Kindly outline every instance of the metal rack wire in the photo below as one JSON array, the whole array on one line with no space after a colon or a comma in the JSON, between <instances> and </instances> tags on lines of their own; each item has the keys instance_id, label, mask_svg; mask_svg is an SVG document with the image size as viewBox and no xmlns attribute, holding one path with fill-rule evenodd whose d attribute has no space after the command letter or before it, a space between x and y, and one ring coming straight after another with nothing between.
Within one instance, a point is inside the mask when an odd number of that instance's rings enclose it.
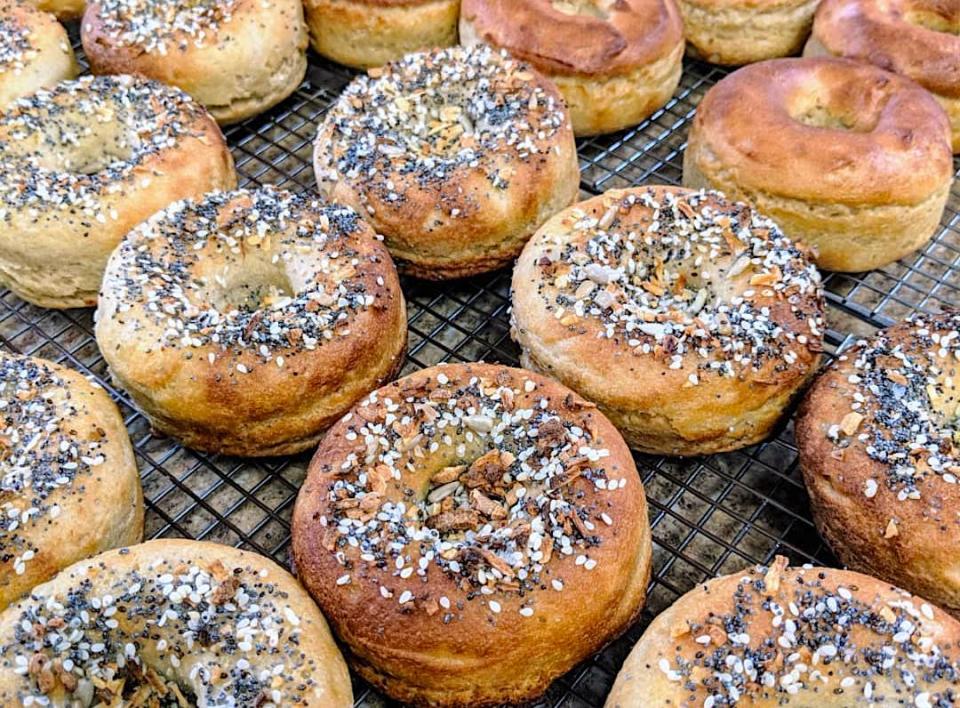
<instances>
[{"instance_id":1,"label":"metal rack wire","mask_svg":"<svg viewBox=\"0 0 960 708\"><path fill-rule=\"evenodd\" d=\"M642 620L614 644L555 683L538 705L571 708L601 706L622 662L650 619L699 581L783 554L795 561L829 564L834 560L814 530L797 464L791 425L766 443L741 451L692 460L636 456L650 505L655 546L654 569L647 609ZM0 293L0 344L9 350L50 358L96 377L115 397L124 415L136 452L148 505L146 536L189 537L244 547L288 564L290 514L309 456L257 461L205 455L184 448L153 432L122 391L112 388L92 333L92 314L90 310L56 311L39 309L6 292ZM856 337L918 310L933 311L953 303L960 291L960 185L955 185L940 232L921 252L885 269L864 274L826 276L830 352ZM517 365L517 351L508 334L509 273L505 271L440 286L406 278L403 283L409 310L409 353L404 373L443 361L495 361ZM679 184L688 124L702 95L727 71L701 62L687 62L681 84L672 101L639 126L620 134L581 141L579 148L584 194L596 194L611 188L652 183ZM297 191L314 189L310 146L319 117L350 79L351 73L312 56L307 78L297 92L273 111L226 130L243 185L273 184ZM390 703L358 681L354 687L357 706L384 706Z\"/></svg>"}]
</instances>

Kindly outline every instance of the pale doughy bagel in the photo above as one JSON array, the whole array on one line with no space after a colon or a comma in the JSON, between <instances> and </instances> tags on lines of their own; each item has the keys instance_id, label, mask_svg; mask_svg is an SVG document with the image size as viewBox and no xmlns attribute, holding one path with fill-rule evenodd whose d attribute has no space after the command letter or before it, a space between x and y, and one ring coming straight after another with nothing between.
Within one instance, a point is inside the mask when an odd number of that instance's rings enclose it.
<instances>
[{"instance_id":1,"label":"pale doughy bagel","mask_svg":"<svg viewBox=\"0 0 960 708\"><path fill-rule=\"evenodd\" d=\"M591 405L560 384L523 370L494 365L464 364L424 369L372 394L332 428L316 453L296 504L292 525L294 561L298 575L317 600L349 651L348 658L357 673L394 698L422 705L485 706L532 699L545 691L550 683L628 627L642 608L650 572L651 540L643 488L629 450L611 423Z\"/></svg>"},{"instance_id":2,"label":"pale doughy bagel","mask_svg":"<svg viewBox=\"0 0 960 708\"><path fill-rule=\"evenodd\" d=\"M816 707L901 706L945 707L955 705L960 694L960 624L948 614L917 597L874 578L849 571L813 567L787 568L787 558L778 557L771 568L761 567L710 580L683 596L654 620L626 660L606 703L607 708L659 707L692 708L743 705L771 708L778 706Z\"/></svg>"},{"instance_id":3,"label":"pale doughy bagel","mask_svg":"<svg viewBox=\"0 0 960 708\"><path fill-rule=\"evenodd\" d=\"M824 328L820 278L812 264L770 221L745 205L730 202L721 195L668 187L647 187L611 192L576 205L548 221L529 242L515 268L513 280L513 337L521 345L524 365L555 377L601 407L636 450L672 455L699 455L747 446L767 437L817 366Z\"/></svg>"},{"instance_id":4,"label":"pale doughy bagel","mask_svg":"<svg viewBox=\"0 0 960 708\"><path fill-rule=\"evenodd\" d=\"M713 188L754 205L762 213L774 220L790 238L817 249L816 263L823 269L852 272L879 268L909 254L924 245L938 229L954 176L947 116L933 97L914 82L864 63L824 58L773 60L743 67L711 88L697 108L684 156L683 185Z\"/></svg>"},{"instance_id":5,"label":"pale doughy bagel","mask_svg":"<svg viewBox=\"0 0 960 708\"><path fill-rule=\"evenodd\" d=\"M28 95L41 88L48 88L62 80L75 78L78 69L66 31L53 16L13 0L0 0L0 111L4 110L18 97Z\"/></svg>"},{"instance_id":6,"label":"pale doughy bagel","mask_svg":"<svg viewBox=\"0 0 960 708\"><path fill-rule=\"evenodd\" d=\"M84 77L23 98L0 116L0 280L18 296L40 306L64 308L95 305L107 258L130 228L173 201L236 184L232 159L217 125L204 110L181 91L139 77Z\"/></svg>"},{"instance_id":7,"label":"pale doughy bagel","mask_svg":"<svg viewBox=\"0 0 960 708\"><path fill-rule=\"evenodd\" d=\"M0 351L0 609L74 562L108 549L140 541L142 535L144 512L139 476L123 419L105 391L70 369L39 359L17 356Z\"/></svg>"},{"instance_id":8,"label":"pale doughy bagel","mask_svg":"<svg viewBox=\"0 0 960 708\"><path fill-rule=\"evenodd\" d=\"M532 65L556 84L569 108L574 132L580 136L613 132L635 125L666 104L676 90L681 76L684 47L683 24L675 0L463 0L460 21L460 40L465 46L485 42L504 49Z\"/></svg>"},{"instance_id":9,"label":"pale doughy bagel","mask_svg":"<svg viewBox=\"0 0 960 708\"><path fill-rule=\"evenodd\" d=\"M818 9L811 36L804 53L809 56L826 55L842 56L869 62L891 71L907 76L926 88L941 102L950 117L954 153L960 152L960 0L825 0Z\"/></svg>"},{"instance_id":10,"label":"pale doughy bagel","mask_svg":"<svg viewBox=\"0 0 960 708\"><path fill-rule=\"evenodd\" d=\"M342 64L358 68L376 67L401 58L408 53L449 46L456 43L460 0L304 0L312 47L320 54Z\"/></svg>"},{"instance_id":11,"label":"pale doughy bagel","mask_svg":"<svg viewBox=\"0 0 960 708\"><path fill-rule=\"evenodd\" d=\"M775 58L800 54L809 35L819 0L679 0L689 52L691 56L720 65L740 65Z\"/></svg>"},{"instance_id":12,"label":"pale doughy bagel","mask_svg":"<svg viewBox=\"0 0 960 708\"><path fill-rule=\"evenodd\" d=\"M401 367L406 343L405 307L395 268L384 248L352 209L270 188L209 194L200 201L180 201L135 227L112 256L106 270L96 320L96 339L114 377L160 430L198 449L248 456L291 454L314 446L324 430L363 396L390 378Z\"/></svg>"},{"instance_id":13,"label":"pale doughy bagel","mask_svg":"<svg viewBox=\"0 0 960 708\"><path fill-rule=\"evenodd\" d=\"M348 670L319 610L291 576L269 559L222 545L165 538L109 552L71 566L0 614L0 701L4 705L43 706L201 706L349 708L353 702Z\"/></svg>"},{"instance_id":14,"label":"pale doughy bagel","mask_svg":"<svg viewBox=\"0 0 960 708\"><path fill-rule=\"evenodd\" d=\"M957 419L960 389L960 313L930 317L920 316L882 331L845 352L814 384L798 415L796 427L800 464L810 497L812 511L821 533L844 563L921 594L960 616L960 436Z\"/></svg>"},{"instance_id":15,"label":"pale doughy bagel","mask_svg":"<svg viewBox=\"0 0 960 708\"><path fill-rule=\"evenodd\" d=\"M81 23L81 38L92 72L96 74L140 74L181 88L205 106L220 124L235 122L259 114L288 97L303 81L307 64L305 51L308 41L301 0L95 0L88 5Z\"/></svg>"},{"instance_id":16,"label":"pale doughy bagel","mask_svg":"<svg viewBox=\"0 0 960 708\"><path fill-rule=\"evenodd\" d=\"M553 86L525 65L485 45L415 54L352 82L326 115L316 137L314 162L319 191L334 201L351 205L380 233L402 269L430 280L460 277L493 270L509 263L540 224L575 199L580 185L575 142L563 103Z\"/></svg>"}]
</instances>

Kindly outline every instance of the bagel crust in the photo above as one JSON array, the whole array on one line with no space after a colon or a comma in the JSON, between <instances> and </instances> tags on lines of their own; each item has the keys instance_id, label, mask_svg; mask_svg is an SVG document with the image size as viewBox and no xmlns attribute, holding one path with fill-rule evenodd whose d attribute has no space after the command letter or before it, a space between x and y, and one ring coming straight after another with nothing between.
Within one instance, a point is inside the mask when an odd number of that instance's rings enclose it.
<instances>
[{"instance_id":1,"label":"bagel crust","mask_svg":"<svg viewBox=\"0 0 960 708\"><path fill-rule=\"evenodd\" d=\"M292 523L293 553L297 574L324 611L348 652L348 660L359 675L396 700L422 705L483 706L530 700L542 694L551 682L625 630L641 611L649 578L652 546L643 488L630 453L614 427L596 408L558 383L523 370L484 364L457 364L425 369L372 393L332 428L316 453L298 497Z\"/></svg>"},{"instance_id":2,"label":"bagel crust","mask_svg":"<svg viewBox=\"0 0 960 708\"><path fill-rule=\"evenodd\" d=\"M679 0L690 56L716 64L736 66L776 58L800 54L810 33L819 0Z\"/></svg>"},{"instance_id":3,"label":"bagel crust","mask_svg":"<svg viewBox=\"0 0 960 708\"><path fill-rule=\"evenodd\" d=\"M235 185L233 162L223 136L208 114L179 90L136 77L87 77L20 99L0 116L0 280L18 296L42 307L68 308L94 306L108 256L132 227L175 200Z\"/></svg>"},{"instance_id":4,"label":"bagel crust","mask_svg":"<svg viewBox=\"0 0 960 708\"><path fill-rule=\"evenodd\" d=\"M0 542L0 610L65 567L81 559L118 546L139 542L143 531L144 511L138 470L122 417L106 392L75 371L44 360L13 355L0 351Z\"/></svg>"},{"instance_id":5,"label":"bagel crust","mask_svg":"<svg viewBox=\"0 0 960 708\"><path fill-rule=\"evenodd\" d=\"M506 50L525 61L556 83L568 106L575 135L582 136L613 132L635 125L664 105L679 85L684 47L683 24L675 0L623 0L601 3L591 0L463 0L460 19L460 42L465 45L488 43Z\"/></svg>"},{"instance_id":6,"label":"bagel crust","mask_svg":"<svg viewBox=\"0 0 960 708\"><path fill-rule=\"evenodd\" d=\"M651 623L624 663L606 703L606 708L669 706L683 708L747 705L768 708L779 706L952 706L959 696L960 625L953 617L915 596L872 577L849 571L813 567L789 568L785 557L777 557L771 567L758 567L707 581L683 596Z\"/></svg>"},{"instance_id":7,"label":"bagel crust","mask_svg":"<svg viewBox=\"0 0 960 708\"><path fill-rule=\"evenodd\" d=\"M367 393L392 377L402 364L406 342L405 307L396 271L385 249L352 209L270 188L209 194L200 201L181 200L132 230L108 263L96 317L96 339L113 375L157 428L193 448L242 456L289 455L313 447L325 429Z\"/></svg>"},{"instance_id":8,"label":"bagel crust","mask_svg":"<svg viewBox=\"0 0 960 708\"><path fill-rule=\"evenodd\" d=\"M795 421L800 462L818 529L844 563L926 596L956 614L960 613L960 488L960 452L956 418L960 394L960 315L954 313L930 317L920 316L882 331L844 353L813 385Z\"/></svg>"},{"instance_id":9,"label":"bagel crust","mask_svg":"<svg viewBox=\"0 0 960 708\"><path fill-rule=\"evenodd\" d=\"M353 206L380 233L402 270L416 276L436 280L468 276L501 268L513 260L540 223L575 200L579 189L579 171L575 143L568 116L555 87L524 64L486 46L414 54L353 81L327 113L315 141L314 163L319 191L333 201Z\"/></svg>"},{"instance_id":10,"label":"bagel crust","mask_svg":"<svg viewBox=\"0 0 960 708\"><path fill-rule=\"evenodd\" d=\"M259 706L270 708L293 705L316 708L350 708L353 700L348 670L321 613L289 573L262 556L217 544L165 538L112 551L72 565L0 614L0 701L4 705Z\"/></svg>"},{"instance_id":11,"label":"bagel crust","mask_svg":"<svg viewBox=\"0 0 960 708\"><path fill-rule=\"evenodd\" d=\"M828 270L855 272L878 268L907 255L924 245L935 233L946 205L953 176L949 125L943 110L928 93L912 81L869 65L848 60L822 59L780 59L747 66L726 77L709 90L698 107L684 155L683 185L694 188L711 188L752 204L776 222L790 238L816 249L816 265Z\"/></svg>"},{"instance_id":12,"label":"bagel crust","mask_svg":"<svg viewBox=\"0 0 960 708\"><path fill-rule=\"evenodd\" d=\"M86 4L86 0L26 0L31 4L35 6L42 11L50 13L56 16L58 20L65 22L79 19L83 14Z\"/></svg>"},{"instance_id":13,"label":"bagel crust","mask_svg":"<svg viewBox=\"0 0 960 708\"><path fill-rule=\"evenodd\" d=\"M803 54L810 56L841 56L874 64L884 69L909 77L931 92L941 103L951 119L953 153L960 153L960 0L823 0L817 11L812 34Z\"/></svg>"},{"instance_id":14,"label":"bagel crust","mask_svg":"<svg viewBox=\"0 0 960 708\"><path fill-rule=\"evenodd\" d=\"M87 5L81 25L82 45L94 74L139 74L180 88L204 105L220 124L234 123L263 112L287 98L302 83L306 70L307 31L301 0L98 0Z\"/></svg>"},{"instance_id":15,"label":"bagel crust","mask_svg":"<svg viewBox=\"0 0 960 708\"><path fill-rule=\"evenodd\" d=\"M311 45L319 54L342 64L357 68L377 67L401 58L409 53L455 45L457 40L457 22L460 9L460 0L304 0L306 17L310 32Z\"/></svg>"},{"instance_id":16,"label":"bagel crust","mask_svg":"<svg viewBox=\"0 0 960 708\"><path fill-rule=\"evenodd\" d=\"M28 95L41 88L48 88L63 80L75 78L78 70L72 48L65 30L52 15L39 11L32 6L11 0L0 0L0 110L4 109L20 96Z\"/></svg>"},{"instance_id":17,"label":"bagel crust","mask_svg":"<svg viewBox=\"0 0 960 708\"><path fill-rule=\"evenodd\" d=\"M522 349L522 364L558 379L601 407L635 450L672 455L698 455L739 448L766 439L817 366L822 348L823 308L819 274L805 256L771 222L743 204L730 203L720 194L657 186L608 192L560 213L543 226L525 248L513 273L512 334Z\"/></svg>"}]
</instances>

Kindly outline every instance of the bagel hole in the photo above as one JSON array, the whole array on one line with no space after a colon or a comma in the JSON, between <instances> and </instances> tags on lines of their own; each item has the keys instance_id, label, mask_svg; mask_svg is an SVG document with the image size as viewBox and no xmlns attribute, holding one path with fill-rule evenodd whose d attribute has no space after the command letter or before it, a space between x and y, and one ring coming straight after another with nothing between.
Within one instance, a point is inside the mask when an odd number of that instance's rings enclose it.
<instances>
[{"instance_id":1,"label":"bagel hole","mask_svg":"<svg viewBox=\"0 0 960 708\"><path fill-rule=\"evenodd\" d=\"M583 16L600 18L605 20L609 18L609 8L613 0L551 0L551 4L554 10L566 15L575 16Z\"/></svg>"},{"instance_id":2,"label":"bagel hole","mask_svg":"<svg viewBox=\"0 0 960 708\"><path fill-rule=\"evenodd\" d=\"M859 96L855 100L850 96L845 95L833 96L823 86L806 87L802 93L795 95L787 109L792 119L803 125L819 129L846 132L869 132L875 128L880 114L880 105L874 106L874 110L856 111L852 109L860 104Z\"/></svg>"},{"instance_id":3,"label":"bagel hole","mask_svg":"<svg viewBox=\"0 0 960 708\"><path fill-rule=\"evenodd\" d=\"M426 483L418 498L426 525L434 529L446 540L463 538L472 531L477 531L490 522L496 527L498 521L508 517L510 508L518 499L512 491L516 483L509 470L517 458L506 450L492 449L479 454L468 455L437 467L429 473Z\"/></svg>"},{"instance_id":4,"label":"bagel hole","mask_svg":"<svg viewBox=\"0 0 960 708\"><path fill-rule=\"evenodd\" d=\"M39 153L39 164L48 169L84 175L93 175L103 171L119 163L127 163L133 159L138 143L137 138L120 129L115 122L94 123L88 127L82 127L72 121L65 120L62 125L55 123L50 128L60 132L60 136L54 140L55 150L46 150L42 144Z\"/></svg>"},{"instance_id":5,"label":"bagel hole","mask_svg":"<svg viewBox=\"0 0 960 708\"><path fill-rule=\"evenodd\" d=\"M270 307L283 300L294 297L296 290L284 270L271 262L269 258L257 255L245 257L241 266L236 266L215 276L215 286L207 295L210 302L221 312L237 311L242 312L252 312Z\"/></svg>"},{"instance_id":6,"label":"bagel hole","mask_svg":"<svg viewBox=\"0 0 960 708\"><path fill-rule=\"evenodd\" d=\"M956 35L960 35L960 11L949 17L945 12L946 8L923 8L910 10L904 13L904 18L908 23L936 32Z\"/></svg>"}]
</instances>

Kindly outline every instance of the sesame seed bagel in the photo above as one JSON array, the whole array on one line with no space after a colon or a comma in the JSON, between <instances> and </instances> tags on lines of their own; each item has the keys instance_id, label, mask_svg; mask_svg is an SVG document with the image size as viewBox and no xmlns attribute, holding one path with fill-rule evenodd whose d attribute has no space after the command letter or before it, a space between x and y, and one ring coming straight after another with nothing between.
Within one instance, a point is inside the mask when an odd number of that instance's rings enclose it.
<instances>
[{"instance_id":1,"label":"sesame seed bagel","mask_svg":"<svg viewBox=\"0 0 960 708\"><path fill-rule=\"evenodd\" d=\"M353 702L348 670L320 612L296 581L270 559L223 545L185 540L161 539L113 551L76 563L0 614L0 701L3 705L106 706L227 706L349 708Z\"/></svg>"},{"instance_id":2,"label":"sesame seed bagel","mask_svg":"<svg viewBox=\"0 0 960 708\"><path fill-rule=\"evenodd\" d=\"M54 17L31 6L12 0L0 0L0 110L4 109L18 97L31 94L38 89L50 87L62 80L75 78L77 71L76 61L65 30Z\"/></svg>"},{"instance_id":3,"label":"sesame seed bagel","mask_svg":"<svg viewBox=\"0 0 960 708\"><path fill-rule=\"evenodd\" d=\"M746 66L712 86L698 107L684 155L683 182L687 187L719 189L734 198L746 201L774 220L790 238L816 248L816 264L826 270L857 272L881 267L917 250L935 234L946 205L953 176L949 125L945 113L932 96L912 81L867 64L839 59L779 59Z\"/></svg>"},{"instance_id":4,"label":"sesame seed bagel","mask_svg":"<svg viewBox=\"0 0 960 708\"><path fill-rule=\"evenodd\" d=\"M362 397L393 376L402 364L406 342L405 306L394 265L368 226L349 208L270 188L208 194L202 200L177 202L133 229L109 260L96 316L96 340L115 378L158 429L197 449L247 456L292 454L314 446L324 430Z\"/></svg>"},{"instance_id":5,"label":"sesame seed bagel","mask_svg":"<svg viewBox=\"0 0 960 708\"><path fill-rule=\"evenodd\" d=\"M353 81L327 113L315 141L314 164L319 190L332 200L351 205L373 225L403 269L413 275L436 280L466 276L493 270L510 263L542 221L574 201L580 186L575 143L565 108L554 87L524 64L486 46L414 54Z\"/></svg>"},{"instance_id":6,"label":"sesame seed bagel","mask_svg":"<svg viewBox=\"0 0 960 708\"><path fill-rule=\"evenodd\" d=\"M744 204L729 202L721 194L658 186L609 192L581 203L549 220L526 246L513 275L512 334L521 347L523 366L549 374L598 404L634 448L646 452L676 455L700 455L743 447L767 437L818 364L823 331L820 277L805 256L768 220Z\"/></svg>"},{"instance_id":7,"label":"sesame seed bagel","mask_svg":"<svg viewBox=\"0 0 960 708\"><path fill-rule=\"evenodd\" d=\"M951 121L953 152L960 153L960 0L826 0L818 8L812 34L803 53L809 56L830 55L847 57L875 64L883 68L909 77L930 91L946 109Z\"/></svg>"},{"instance_id":8,"label":"sesame seed bagel","mask_svg":"<svg viewBox=\"0 0 960 708\"><path fill-rule=\"evenodd\" d=\"M844 563L921 594L960 616L960 449L957 417L960 394L960 313L919 317L881 331L842 354L811 388L797 416L796 429L800 461L815 518L821 533Z\"/></svg>"},{"instance_id":9,"label":"sesame seed bagel","mask_svg":"<svg viewBox=\"0 0 960 708\"><path fill-rule=\"evenodd\" d=\"M465 45L488 42L531 64L556 84L569 108L574 132L579 136L613 132L635 125L661 107L669 100L679 83L684 49L683 25L675 0L481 0L463 0L460 21L460 42Z\"/></svg>"},{"instance_id":10,"label":"sesame seed bagel","mask_svg":"<svg viewBox=\"0 0 960 708\"><path fill-rule=\"evenodd\" d=\"M595 407L558 383L526 371L496 365L460 364L425 369L374 392L333 427L316 453L298 497L292 521L293 556L297 574L324 611L347 650L348 659L357 673L396 700L422 705L482 706L529 700L543 693L550 683L627 628L641 611L650 574L651 538L643 489L630 453L614 427Z\"/></svg>"},{"instance_id":11,"label":"sesame seed bagel","mask_svg":"<svg viewBox=\"0 0 960 708\"><path fill-rule=\"evenodd\" d=\"M107 258L130 228L171 202L218 188L230 188L235 182L232 159L215 121L181 91L137 77L83 77L20 99L0 117L0 281L21 298L44 307L68 308L95 305Z\"/></svg>"},{"instance_id":12,"label":"sesame seed bagel","mask_svg":"<svg viewBox=\"0 0 960 708\"><path fill-rule=\"evenodd\" d=\"M760 566L707 581L683 596L651 623L624 663L606 703L607 708L670 706L674 708L718 708L722 706L916 706L925 708L954 706L960 698L960 647L960 625L950 615L915 596L872 577L849 571L813 567L789 568L785 557L778 557L770 568Z\"/></svg>"},{"instance_id":13,"label":"sesame seed bagel","mask_svg":"<svg viewBox=\"0 0 960 708\"><path fill-rule=\"evenodd\" d=\"M307 31L300 0L96 0L88 5L81 24L81 40L92 72L96 74L140 74L180 88L204 105L220 124L233 123L258 114L287 98L300 84L306 72Z\"/></svg>"},{"instance_id":14,"label":"sesame seed bagel","mask_svg":"<svg viewBox=\"0 0 960 708\"><path fill-rule=\"evenodd\" d=\"M320 54L342 64L358 68L376 67L401 58L408 53L454 45L457 40L457 23L461 0L304 0L312 47Z\"/></svg>"},{"instance_id":15,"label":"sesame seed bagel","mask_svg":"<svg viewBox=\"0 0 960 708\"><path fill-rule=\"evenodd\" d=\"M143 531L144 510L138 470L122 417L106 392L75 371L43 360L0 352L0 548L0 610L66 566L107 549L138 542Z\"/></svg>"},{"instance_id":16,"label":"sesame seed bagel","mask_svg":"<svg viewBox=\"0 0 960 708\"><path fill-rule=\"evenodd\" d=\"M736 66L801 53L811 29L819 0L679 0L690 56L716 64Z\"/></svg>"}]
</instances>

